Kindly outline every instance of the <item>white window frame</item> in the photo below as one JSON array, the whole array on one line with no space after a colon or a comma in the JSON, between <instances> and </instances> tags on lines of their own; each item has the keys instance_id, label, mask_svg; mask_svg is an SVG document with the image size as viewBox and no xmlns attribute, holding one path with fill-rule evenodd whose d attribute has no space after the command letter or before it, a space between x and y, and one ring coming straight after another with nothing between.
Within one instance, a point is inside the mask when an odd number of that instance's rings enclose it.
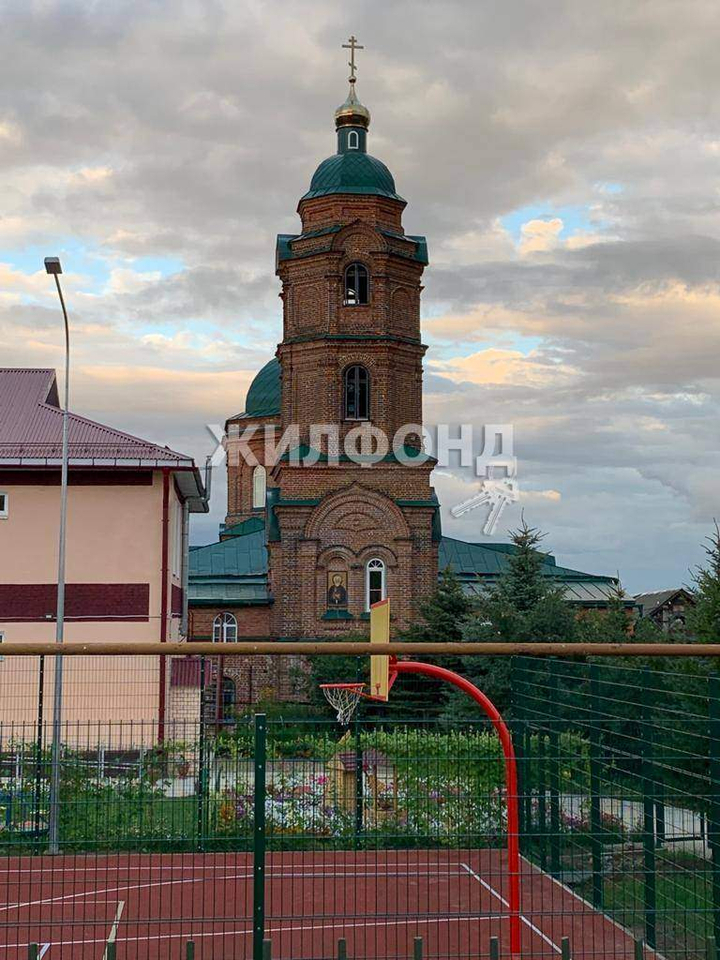
<instances>
[{"instance_id":1,"label":"white window frame","mask_svg":"<svg viewBox=\"0 0 720 960\"><path fill-rule=\"evenodd\" d=\"M4 642L5 638L5 633L2 631L0 631L0 648L1 650L1 646ZM5 657L0 654L0 662L4 662L5 658Z\"/></svg>"},{"instance_id":2,"label":"white window frame","mask_svg":"<svg viewBox=\"0 0 720 960\"><path fill-rule=\"evenodd\" d=\"M253 509L264 509L266 505L267 485L267 473L266 469L263 465L259 465L254 468L252 476L252 505Z\"/></svg>"},{"instance_id":3,"label":"white window frame","mask_svg":"<svg viewBox=\"0 0 720 960\"><path fill-rule=\"evenodd\" d=\"M352 130L348 132L348 149L356 150L359 149L359 133Z\"/></svg>"},{"instance_id":4,"label":"white window frame","mask_svg":"<svg viewBox=\"0 0 720 960\"><path fill-rule=\"evenodd\" d=\"M9 494L5 491L0 490L0 497L4 498L3 504L0 508L0 519L7 519L9 515Z\"/></svg>"},{"instance_id":5,"label":"white window frame","mask_svg":"<svg viewBox=\"0 0 720 960\"><path fill-rule=\"evenodd\" d=\"M371 606L370 593L370 580L371 572L375 572L379 570L381 574L381 593L380 600L386 599L386 564L379 558L375 557L370 559L366 564L365 569L365 601L366 611L369 611Z\"/></svg>"},{"instance_id":6,"label":"white window frame","mask_svg":"<svg viewBox=\"0 0 720 960\"><path fill-rule=\"evenodd\" d=\"M235 616L226 611L216 615L213 621L213 632L212 636L213 642L237 642L237 620Z\"/></svg>"}]
</instances>

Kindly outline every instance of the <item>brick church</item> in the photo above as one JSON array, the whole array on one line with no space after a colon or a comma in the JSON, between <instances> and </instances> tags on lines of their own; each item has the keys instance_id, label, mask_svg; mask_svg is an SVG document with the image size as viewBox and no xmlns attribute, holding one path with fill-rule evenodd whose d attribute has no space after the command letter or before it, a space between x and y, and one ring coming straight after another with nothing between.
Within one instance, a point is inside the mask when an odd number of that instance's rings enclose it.
<instances>
[{"instance_id":1,"label":"brick church","mask_svg":"<svg viewBox=\"0 0 720 960\"><path fill-rule=\"evenodd\" d=\"M338 151L319 165L298 205L300 233L277 236L276 273L282 285L283 335L275 356L258 372L247 393L244 411L227 419L228 506L218 543L191 549L189 594L191 615L189 639L227 641L239 638L326 638L364 631L370 603L387 596L391 598L394 630L409 624L434 588L440 569L452 568L470 593L497 577L513 548L509 544L469 543L441 536L440 507L430 480L434 461L422 452L417 430L422 422L423 345L420 328L421 281L428 259L425 237L405 235L402 219L406 201L397 193L393 176L384 164L367 152L370 112L356 97L354 76L347 100L334 112ZM547 575L566 584L568 598L583 606L604 606L617 580L560 568L548 554L545 564ZM277 438L289 431L294 443L278 456L268 456L264 428L275 427ZM371 438L378 432L403 441L380 455ZM348 434L375 455L357 458L344 453ZM279 695L292 695L289 677L264 678ZM254 463L240 454L244 444L254 452ZM332 425L325 433L315 425Z\"/></svg>"}]
</instances>

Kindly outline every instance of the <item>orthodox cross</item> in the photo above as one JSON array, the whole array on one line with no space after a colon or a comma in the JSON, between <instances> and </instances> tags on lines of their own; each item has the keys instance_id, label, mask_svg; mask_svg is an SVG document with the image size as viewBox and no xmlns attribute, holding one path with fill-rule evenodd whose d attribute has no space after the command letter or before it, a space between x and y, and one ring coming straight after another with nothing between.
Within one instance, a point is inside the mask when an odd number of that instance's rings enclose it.
<instances>
[{"instance_id":1,"label":"orthodox cross","mask_svg":"<svg viewBox=\"0 0 720 960\"><path fill-rule=\"evenodd\" d=\"M364 49L364 46L358 44L354 35L349 38L349 43L342 45L343 49L351 49L351 58L348 64L350 67L350 75L349 79L350 83L355 83L356 77L355 51Z\"/></svg>"}]
</instances>

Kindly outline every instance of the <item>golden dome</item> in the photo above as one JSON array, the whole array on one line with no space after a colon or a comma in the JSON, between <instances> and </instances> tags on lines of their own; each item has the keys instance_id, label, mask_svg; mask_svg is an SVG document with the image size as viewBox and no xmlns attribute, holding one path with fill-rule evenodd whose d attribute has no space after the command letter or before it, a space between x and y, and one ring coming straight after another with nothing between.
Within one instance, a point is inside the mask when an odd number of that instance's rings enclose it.
<instances>
[{"instance_id":1,"label":"golden dome","mask_svg":"<svg viewBox=\"0 0 720 960\"><path fill-rule=\"evenodd\" d=\"M361 126L367 128L370 121L370 111L356 98L354 80L351 80L349 93L346 101L337 108L335 112L335 121L337 127L350 125Z\"/></svg>"}]
</instances>

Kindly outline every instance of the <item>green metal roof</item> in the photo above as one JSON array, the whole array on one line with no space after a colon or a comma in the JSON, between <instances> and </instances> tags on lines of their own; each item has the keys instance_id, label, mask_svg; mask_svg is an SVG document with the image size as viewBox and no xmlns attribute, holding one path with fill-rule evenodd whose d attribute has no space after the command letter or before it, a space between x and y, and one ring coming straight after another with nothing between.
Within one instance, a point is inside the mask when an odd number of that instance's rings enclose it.
<instances>
[{"instance_id":1,"label":"green metal roof","mask_svg":"<svg viewBox=\"0 0 720 960\"><path fill-rule=\"evenodd\" d=\"M265 416L278 416L280 412L281 398L281 370L280 363L277 358L273 358L257 373L248 390L245 411L229 419L234 419Z\"/></svg>"},{"instance_id":2,"label":"green metal roof","mask_svg":"<svg viewBox=\"0 0 720 960\"><path fill-rule=\"evenodd\" d=\"M388 168L379 160L364 152L356 153L338 153L324 160L318 167L313 176L309 190L300 200L304 200L333 194L354 194L383 196L395 200L406 202L396 192L394 180Z\"/></svg>"},{"instance_id":3,"label":"green metal roof","mask_svg":"<svg viewBox=\"0 0 720 960\"><path fill-rule=\"evenodd\" d=\"M241 536L234 536L203 547L197 547L190 552L189 577L193 579L204 577L236 577L266 575L268 568L268 560L264 529Z\"/></svg>"},{"instance_id":4,"label":"green metal roof","mask_svg":"<svg viewBox=\"0 0 720 960\"><path fill-rule=\"evenodd\" d=\"M515 553L517 548L513 544L505 543L471 543L444 536L440 545L439 562L441 570L449 566L456 574L500 575L506 567L510 556ZM590 574L557 565L555 558L552 554L544 554L542 573L546 576L564 579L589 580L616 583L616 577Z\"/></svg>"},{"instance_id":5,"label":"green metal roof","mask_svg":"<svg viewBox=\"0 0 720 960\"><path fill-rule=\"evenodd\" d=\"M439 570L450 568L458 577L466 594L477 594L493 584L506 568L510 557L517 549L512 543L471 543L443 536L439 548ZM617 577L590 574L557 565L554 555L544 554L542 570L543 575L556 581L563 587L565 598L569 602L585 606L605 606L612 595L616 592L618 584Z\"/></svg>"},{"instance_id":6,"label":"green metal roof","mask_svg":"<svg viewBox=\"0 0 720 960\"><path fill-rule=\"evenodd\" d=\"M222 538L243 536L260 531L264 531L265 523L263 516L252 516L243 521L233 525L228 526L223 523L220 527L220 534Z\"/></svg>"},{"instance_id":7,"label":"green metal roof","mask_svg":"<svg viewBox=\"0 0 720 960\"><path fill-rule=\"evenodd\" d=\"M261 529L258 517L223 532L227 539L205 546L191 548L188 593L190 605L207 606L267 604L271 602L268 587L268 555L265 529ZM517 549L510 543L471 543L443 536L439 544L439 567L441 571L449 567L455 572L468 595L478 594L492 584L507 566L509 556ZM555 580L562 587L569 602L588 607L605 606L617 588L617 579L611 576L595 575L559 566L551 554L544 554L543 575ZM270 509L270 539L278 538L277 521ZM278 489L268 489L268 505L278 502ZM431 505L435 501L417 501L416 505ZM629 597L627 605L635 605L636 601ZM308 507L318 502L307 500Z\"/></svg>"}]
</instances>

